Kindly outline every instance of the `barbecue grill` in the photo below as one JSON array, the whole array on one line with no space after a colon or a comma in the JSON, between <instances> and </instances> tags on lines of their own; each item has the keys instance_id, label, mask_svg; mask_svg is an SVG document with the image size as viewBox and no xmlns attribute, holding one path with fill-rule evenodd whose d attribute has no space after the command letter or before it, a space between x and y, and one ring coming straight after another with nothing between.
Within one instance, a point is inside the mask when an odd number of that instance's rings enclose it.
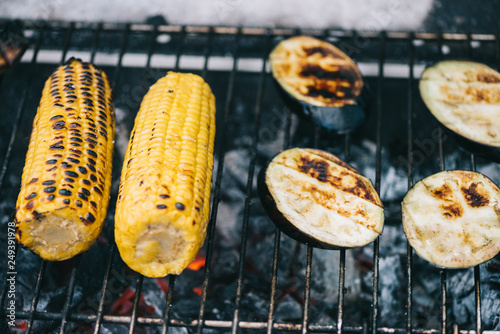
<instances>
[{"instance_id":1,"label":"barbecue grill","mask_svg":"<svg viewBox=\"0 0 500 334\"><path fill-rule=\"evenodd\" d=\"M407 333L500 333L500 257L472 269L456 270L436 269L418 257L404 238L399 204L405 192L419 179L443 169L469 169L481 172L500 184L500 168L487 160L467 153L430 116L418 95L418 79L425 66L442 59L471 59L500 69L500 35L490 34L314 30L127 24L103 24L68 22L23 21L19 32L30 44L19 64L0 77L0 107L1 117L0 152L1 159L0 183L1 255L2 307L1 332L30 333L132 333L238 332ZM136 112L147 88L168 70L190 71L202 75L212 87L217 101L217 126L212 210L206 242L195 262L180 275L156 280L146 278L127 269L120 259L113 240L113 216L123 155ZM111 77L117 117L112 193L108 217L102 236L87 253L60 263L47 263L21 247L16 247L15 267L7 267L8 224L12 219L32 123L44 81L56 66L72 56L93 62ZM295 146L320 148L332 152L351 164L372 180L384 203L386 214L384 234L373 243L360 249L332 251L319 250L296 243L275 228L265 214L256 194L256 174L269 158L282 149ZM300 34L311 35L330 41L356 60L370 90L369 115L363 126L351 134L339 135L316 126L284 102L269 70L267 59L269 52L281 39ZM15 294L11 290L10 277L15 277ZM11 313L8 307L14 300L15 312ZM11 314L15 315L14 327L9 324ZM7 26L8 21L0 21L0 28Z\"/></svg>"}]
</instances>

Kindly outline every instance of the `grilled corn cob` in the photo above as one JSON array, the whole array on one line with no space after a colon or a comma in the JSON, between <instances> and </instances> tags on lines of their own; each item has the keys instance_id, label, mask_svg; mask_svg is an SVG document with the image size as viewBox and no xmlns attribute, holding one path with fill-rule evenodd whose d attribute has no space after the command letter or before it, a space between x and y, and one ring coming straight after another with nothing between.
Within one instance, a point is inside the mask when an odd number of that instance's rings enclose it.
<instances>
[{"instance_id":1,"label":"grilled corn cob","mask_svg":"<svg viewBox=\"0 0 500 334\"><path fill-rule=\"evenodd\" d=\"M169 72L166 76L158 80L145 95L136 118L124 161L115 218L115 239L122 258L129 267L142 274L151 277L161 277L171 274L179 274L194 258L205 239L209 215L215 129L215 99L208 84L198 75Z\"/></svg>"},{"instance_id":2,"label":"grilled corn cob","mask_svg":"<svg viewBox=\"0 0 500 334\"><path fill-rule=\"evenodd\" d=\"M73 58L58 68L46 82L34 121L22 179L21 188L17 202L15 219L17 228L16 237L19 242L47 260L65 260L85 251L92 245L102 230L108 204L110 191L114 134L115 130L113 103L109 84L105 73L97 69L91 64Z\"/></svg>"}]
</instances>

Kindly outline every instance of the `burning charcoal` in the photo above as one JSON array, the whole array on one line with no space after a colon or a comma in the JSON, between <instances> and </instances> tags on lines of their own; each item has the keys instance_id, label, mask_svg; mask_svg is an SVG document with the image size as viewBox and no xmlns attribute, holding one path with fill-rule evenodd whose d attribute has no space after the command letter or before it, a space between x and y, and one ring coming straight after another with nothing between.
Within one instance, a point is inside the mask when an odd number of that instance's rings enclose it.
<instances>
[{"instance_id":1,"label":"burning charcoal","mask_svg":"<svg viewBox=\"0 0 500 334\"><path fill-rule=\"evenodd\" d=\"M336 303L338 299L339 260L339 252L318 249L314 249L313 254L312 279L311 298L319 301L332 302ZM343 299L348 303L358 300L360 296L360 272L359 267L355 266L355 255L356 250L347 250L346 253L344 287L345 294ZM305 253L305 247L304 250L304 269L306 264Z\"/></svg>"},{"instance_id":2,"label":"burning charcoal","mask_svg":"<svg viewBox=\"0 0 500 334\"><path fill-rule=\"evenodd\" d=\"M150 316L162 316L165 309L166 303L166 296L160 285L156 281L156 279L145 278L143 282L142 290L142 294L144 297L144 301L145 305L149 305L148 311L153 313L147 315Z\"/></svg>"},{"instance_id":3,"label":"burning charcoal","mask_svg":"<svg viewBox=\"0 0 500 334\"><path fill-rule=\"evenodd\" d=\"M449 291L448 296L452 301L452 316L459 326L463 326L474 322L475 309L474 292L474 272L471 268L466 270L454 271L448 271L451 275L448 276L448 287Z\"/></svg>"},{"instance_id":4,"label":"burning charcoal","mask_svg":"<svg viewBox=\"0 0 500 334\"><path fill-rule=\"evenodd\" d=\"M275 319L278 321L290 321L297 322L301 320L303 316L303 305L298 301L290 295L285 295L282 299L278 301L275 313Z\"/></svg>"},{"instance_id":5,"label":"burning charcoal","mask_svg":"<svg viewBox=\"0 0 500 334\"><path fill-rule=\"evenodd\" d=\"M498 290L498 284L500 283L500 279L496 278L496 283L489 283L481 285L481 297L482 317L483 325L485 329L494 330L500 330L500 317L498 311L499 307L500 293Z\"/></svg>"},{"instance_id":6,"label":"burning charcoal","mask_svg":"<svg viewBox=\"0 0 500 334\"><path fill-rule=\"evenodd\" d=\"M247 319L251 321L266 321L268 316L269 300L269 294L263 294L261 289L253 289L248 288L245 292L245 297L242 301L242 306L245 310L244 319ZM252 285L247 285L249 288Z\"/></svg>"},{"instance_id":7,"label":"burning charcoal","mask_svg":"<svg viewBox=\"0 0 500 334\"><path fill-rule=\"evenodd\" d=\"M402 256L406 256L407 246L407 242L401 225L399 224L397 225L385 225L383 233L380 238L380 256L386 256L391 255L398 254ZM372 250L372 247L366 247L365 250Z\"/></svg>"},{"instance_id":8,"label":"burning charcoal","mask_svg":"<svg viewBox=\"0 0 500 334\"><path fill-rule=\"evenodd\" d=\"M237 278L237 271L239 258L239 254L237 250L229 248L229 249L220 247L222 248L217 249L217 253L215 257L213 257L212 272L213 281L217 282L228 283Z\"/></svg>"},{"instance_id":9,"label":"burning charcoal","mask_svg":"<svg viewBox=\"0 0 500 334\"><path fill-rule=\"evenodd\" d=\"M379 259L379 294L380 292L379 303L380 325L385 326L396 326L401 323L404 323L404 318L405 300L400 297L405 295L405 282L402 278L404 277L403 268L401 264L401 259L399 255L393 255L385 257Z\"/></svg>"},{"instance_id":10,"label":"burning charcoal","mask_svg":"<svg viewBox=\"0 0 500 334\"><path fill-rule=\"evenodd\" d=\"M170 328L169 326L168 333L171 334L186 334L190 333L187 328L179 327L175 327L171 326ZM210 331L205 328L203 331L203 333L209 333Z\"/></svg>"}]
</instances>

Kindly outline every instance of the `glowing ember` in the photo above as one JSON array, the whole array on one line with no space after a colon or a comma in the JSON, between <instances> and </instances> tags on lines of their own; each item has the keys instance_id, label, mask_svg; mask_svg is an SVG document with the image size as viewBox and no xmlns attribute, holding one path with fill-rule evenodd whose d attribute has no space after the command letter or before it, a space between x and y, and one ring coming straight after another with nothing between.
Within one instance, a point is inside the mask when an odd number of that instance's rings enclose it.
<instances>
[{"instance_id":1,"label":"glowing ember","mask_svg":"<svg viewBox=\"0 0 500 334\"><path fill-rule=\"evenodd\" d=\"M160 278L156 279L156 282L161 289L165 294L165 296L168 292L169 286L168 282Z\"/></svg>"},{"instance_id":2,"label":"glowing ember","mask_svg":"<svg viewBox=\"0 0 500 334\"><path fill-rule=\"evenodd\" d=\"M131 315L132 313L133 305L134 301L135 291L127 287L123 292L121 296L114 302L111 308L110 313L114 315ZM147 304L144 299L143 295L141 294L139 302L138 313L140 315L149 315L154 314L155 310L153 306Z\"/></svg>"},{"instance_id":3,"label":"glowing ember","mask_svg":"<svg viewBox=\"0 0 500 334\"><path fill-rule=\"evenodd\" d=\"M18 329L22 330L26 330L27 326L27 322L23 320L21 321L17 323L16 323L15 327Z\"/></svg>"},{"instance_id":4,"label":"glowing ember","mask_svg":"<svg viewBox=\"0 0 500 334\"><path fill-rule=\"evenodd\" d=\"M194 292L199 296L203 295L202 294L202 288L200 287L195 287L191 290Z\"/></svg>"},{"instance_id":5,"label":"glowing ember","mask_svg":"<svg viewBox=\"0 0 500 334\"><path fill-rule=\"evenodd\" d=\"M199 270L205 266L206 260L205 254L202 254L201 252L199 253L198 253L195 259L189 264L187 268L194 271L198 271Z\"/></svg>"}]
</instances>

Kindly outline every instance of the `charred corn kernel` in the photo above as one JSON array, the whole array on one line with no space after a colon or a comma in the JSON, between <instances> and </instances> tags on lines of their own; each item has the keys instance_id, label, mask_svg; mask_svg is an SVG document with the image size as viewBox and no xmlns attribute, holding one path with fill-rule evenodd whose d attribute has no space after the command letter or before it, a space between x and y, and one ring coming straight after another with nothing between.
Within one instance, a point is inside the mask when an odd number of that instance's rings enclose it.
<instances>
[{"instance_id":1,"label":"charred corn kernel","mask_svg":"<svg viewBox=\"0 0 500 334\"><path fill-rule=\"evenodd\" d=\"M169 72L166 76L158 80L145 95L136 118L124 162L115 216L115 239L122 258L129 267L142 274L151 277L161 277L170 274L179 274L194 258L205 239L209 215L215 129L215 99L208 84L198 75Z\"/></svg>"},{"instance_id":2,"label":"charred corn kernel","mask_svg":"<svg viewBox=\"0 0 500 334\"><path fill-rule=\"evenodd\" d=\"M19 242L47 260L62 260L67 259L87 250L95 241L102 229L108 207L111 179L113 144L115 130L113 105L110 87L105 73L97 69L91 64L72 58L65 64L59 67L46 82L34 121L17 203L15 219L17 228L16 237Z\"/></svg>"}]
</instances>

